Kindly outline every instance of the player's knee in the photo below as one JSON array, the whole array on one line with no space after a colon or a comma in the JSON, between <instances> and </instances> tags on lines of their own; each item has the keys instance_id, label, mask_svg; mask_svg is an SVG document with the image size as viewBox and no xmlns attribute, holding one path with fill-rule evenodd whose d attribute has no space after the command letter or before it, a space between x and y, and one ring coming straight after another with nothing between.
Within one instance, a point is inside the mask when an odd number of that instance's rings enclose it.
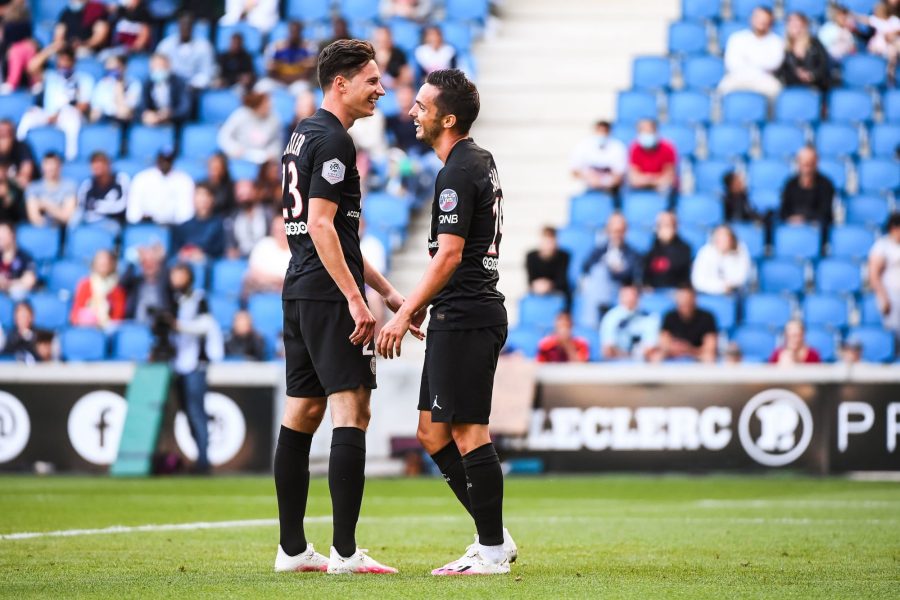
<instances>
[{"instance_id":1,"label":"player's knee","mask_svg":"<svg viewBox=\"0 0 900 600\"><path fill-rule=\"evenodd\" d=\"M417 430L417 438L423 449L430 454L434 454L447 445L451 440L444 432L436 430L433 428L427 428L420 426Z\"/></svg>"}]
</instances>

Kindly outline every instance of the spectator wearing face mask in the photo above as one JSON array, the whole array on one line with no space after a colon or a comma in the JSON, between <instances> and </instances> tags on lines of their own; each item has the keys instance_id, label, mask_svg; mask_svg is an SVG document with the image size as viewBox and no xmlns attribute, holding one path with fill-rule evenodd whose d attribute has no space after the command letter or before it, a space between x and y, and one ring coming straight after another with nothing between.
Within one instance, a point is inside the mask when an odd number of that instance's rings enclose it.
<instances>
[{"instance_id":1,"label":"spectator wearing face mask","mask_svg":"<svg viewBox=\"0 0 900 600\"><path fill-rule=\"evenodd\" d=\"M623 182L628 164L628 153L623 143L616 139L610 137L610 124L605 121L598 121L595 125L594 135L580 143L573 152L571 163L574 176L584 182L588 189L610 193L615 195Z\"/></svg>"},{"instance_id":2,"label":"spectator wearing face mask","mask_svg":"<svg viewBox=\"0 0 900 600\"><path fill-rule=\"evenodd\" d=\"M112 56L106 59L104 76L98 81L93 90L90 102L90 120L95 121L111 121L123 126L131 122L141 101L142 95L142 85L140 81L126 76L125 71L125 59L121 56Z\"/></svg>"},{"instance_id":3,"label":"spectator wearing face mask","mask_svg":"<svg viewBox=\"0 0 900 600\"><path fill-rule=\"evenodd\" d=\"M141 118L143 125L154 126L179 124L190 116L191 98L190 91L186 82L171 71L169 60L161 54L154 54L150 60L150 77L143 87Z\"/></svg>"},{"instance_id":4,"label":"spectator wearing face mask","mask_svg":"<svg viewBox=\"0 0 900 600\"><path fill-rule=\"evenodd\" d=\"M672 212L664 212L657 215L656 232L652 247L644 259L644 277L643 282L645 286L656 289L677 288L689 285L691 276L691 262L692 253L690 247L677 233L677 218Z\"/></svg>"},{"instance_id":5,"label":"spectator wearing face mask","mask_svg":"<svg viewBox=\"0 0 900 600\"><path fill-rule=\"evenodd\" d=\"M677 187L677 154L673 145L667 141L660 138L657 129L657 123L649 118L639 121L637 128L637 139L632 143L629 153L629 159L628 182L630 187L637 190L651 190L668 195L674 193Z\"/></svg>"}]
</instances>

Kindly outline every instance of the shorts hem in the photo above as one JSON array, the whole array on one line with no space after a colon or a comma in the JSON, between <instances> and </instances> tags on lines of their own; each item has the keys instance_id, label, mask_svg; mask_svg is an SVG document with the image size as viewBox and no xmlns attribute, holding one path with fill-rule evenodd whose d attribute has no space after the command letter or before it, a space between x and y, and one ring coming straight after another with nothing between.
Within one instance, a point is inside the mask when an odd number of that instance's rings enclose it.
<instances>
[{"instance_id":1,"label":"shorts hem","mask_svg":"<svg viewBox=\"0 0 900 600\"><path fill-rule=\"evenodd\" d=\"M361 387L371 390L377 389L377 383L361 382L357 383L352 383L338 384L325 389L326 396L331 396L331 395L339 392L357 389Z\"/></svg>"},{"instance_id":2,"label":"shorts hem","mask_svg":"<svg viewBox=\"0 0 900 600\"><path fill-rule=\"evenodd\" d=\"M450 415L446 418L436 418L436 415L432 411L432 422L441 423L446 423L451 425L458 424L468 424L489 425L489 418L473 417L467 417L455 415Z\"/></svg>"},{"instance_id":3,"label":"shorts hem","mask_svg":"<svg viewBox=\"0 0 900 600\"><path fill-rule=\"evenodd\" d=\"M286 389L285 395L290 397L297 398L323 398L328 397L321 388L310 392L304 391L299 391L291 389Z\"/></svg>"}]
</instances>

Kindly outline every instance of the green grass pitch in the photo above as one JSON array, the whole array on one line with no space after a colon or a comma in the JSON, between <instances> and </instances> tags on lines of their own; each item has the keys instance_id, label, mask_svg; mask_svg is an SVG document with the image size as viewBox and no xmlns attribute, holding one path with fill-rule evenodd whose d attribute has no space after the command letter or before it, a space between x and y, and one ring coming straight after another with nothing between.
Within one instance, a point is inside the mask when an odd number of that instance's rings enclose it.
<instances>
[{"instance_id":1,"label":"green grass pitch","mask_svg":"<svg viewBox=\"0 0 900 600\"><path fill-rule=\"evenodd\" d=\"M400 569L400 576L328 576L321 574L272 574L278 527L268 524L220 529L124 533L0 540L0 597L219 598L466 598L900 598L900 484L779 475L771 477L604 476L588 477L512 478L507 479L505 521L520 545L520 558L509 577L435 579L429 570L459 556L472 539L473 525L440 479L368 480L357 541L379 559ZM276 518L273 483L266 477L122 480L82 477L1 477L0 482L0 534L138 525ZM329 499L325 480L312 480L308 515L320 517L307 526L307 534L321 552L330 546Z\"/></svg>"}]
</instances>

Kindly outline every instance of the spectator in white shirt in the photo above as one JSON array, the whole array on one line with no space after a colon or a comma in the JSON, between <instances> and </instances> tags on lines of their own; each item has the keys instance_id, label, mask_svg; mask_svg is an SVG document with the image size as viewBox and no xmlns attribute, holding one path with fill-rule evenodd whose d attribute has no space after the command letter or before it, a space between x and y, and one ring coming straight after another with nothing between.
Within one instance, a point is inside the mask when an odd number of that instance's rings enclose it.
<instances>
[{"instance_id":1,"label":"spectator in white shirt","mask_svg":"<svg viewBox=\"0 0 900 600\"><path fill-rule=\"evenodd\" d=\"M886 234L875 242L870 251L868 260L869 282L875 294L879 309L883 317L884 326L896 335L900 343L900 212L895 212L889 218L886 228Z\"/></svg>"},{"instance_id":2,"label":"spectator in white shirt","mask_svg":"<svg viewBox=\"0 0 900 600\"><path fill-rule=\"evenodd\" d=\"M265 237L270 229L271 219L271 212L260 200L260 195L253 181L244 179L236 182L234 189L236 209L233 215L226 222L226 250L228 258L239 258L248 256L260 240Z\"/></svg>"},{"instance_id":3,"label":"spectator in white shirt","mask_svg":"<svg viewBox=\"0 0 900 600\"><path fill-rule=\"evenodd\" d=\"M46 154L42 161L42 168L43 178L30 183L25 192L27 216L31 224L40 227L48 225L55 226L66 226L72 218L77 206L76 194L77 190L75 182L61 177L62 156L52 151Z\"/></svg>"},{"instance_id":4,"label":"spectator in white shirt","mask_svg":"<svg viewBox=\"0 0 900 600\"><path fill-rule=\"evenodd\" d=\"M874 32L868 43L867 48L870 53L884 57L889 60L888 72L892 74L892 68L896 63L897 56L900 51L900 17L891 14L890 7L884 2L880 2L873 7L873 15L866 17L860 15L860 20L868 25Z\"/></svg>"},{"instance_id":5,"label":"spectator in white shirt","mask_svg":"<svg viewBox=\"0 0 900 600\"><path fill-rule=\"evenodd\" d=\"M751 268L751 261L746 247L728 226L722 225L715 229L711 238L698 252L692 267L691 280L694 289L700 293L721 295L734 293L744 287L749 279Z\"/></svg>"},{"instance_id":6,"label":"spectator in white shirt","mask_svg":"<svg viewBox=\"0 0 900 600\"><path fill-rule=\"evenodd\" d=\"M583 181L589 190L596 190L615 194L622 182L627 169L628 157L627 150L622 142L610 136L610 124L605 121L598 121L595 125L595 132L593 136L583 141L576 147L571 160L573 173L575 177Z\"/></svg>"},{"instance_id":7,"label":"spectator in white shirt","mask_svg":"<svg viewBox=\"0 0 900 600\"><path fill-rule=\"evenodd\" d=\"M445 43L441 29L436 26L427 26L423 34L423 43L415 49L414 58L423 76L437 70L453 68L457 67L457 53L454 47Z\"/></svg>"},{"instance_id":8,"label":"spectator in white shirt","mask_svg":"<svg viewBox=\"0 0 900 600\"><path fill-rule=\"evenodd\" d=\"M276 24L279 18L278 12L279 0L225 0L225 13L219 21L219 25L234 25L241 22L245 22L264 33L268 33Z\"/></svg>"},{"instance_id":9,"label":"spectator in white shirt","mask_svg":"<svg viewBox=\"0 0 900 600\"><path fill-rule=\"evenodd\" d=\"M854 36L854 22L850 11L842 6L833 6L832 11L832 19L823 25L818 32L818 38L828 52L832 59L839 61L845 57L856 52L856 42Z\"/></svg>"},{"instance_id":10,"label":"spectator in white shirt","mask_svg":"<svg viewBox=\"0 0 900 600\"><path fill-rule=\"evenodd\" d=\"M217 140L219 146L229 158L246 160L261 165L268 160L280 158L283 149L282 124L272 109L272 102L268 93L248 92L244 97L243 106L237 108L228 118L219 131Z\"/></svg>"},{"instance_id":11,"label":"spectator in white shirt","mask_svg":"<svg viewBox=\"0 0 900 600\"><path fill-rule=\"evenodd\" d=\"M215 75L216 66L214 49L209 41L200 37L193 37L194 19L186 14L178 19L178 32L163 39L156 48L156 52L167 57L172 67L172 71L186 81L194 90L201 90L209 87Z\"/></svg>"},{"instance_id":12,"label":"spectator in white shirt","mask_svg":"<svg viewBox=\"0 0 900 600\"><path fill-rule=\"evenodd\" d=\"M280 292L282 288L287 269L291 259L291 252L285 231L283 216L277 215L272 219L269 234L258 241L249 255L247 271L244 282L244 294L248 295L259 292Z\"/></svg>"},{"instance_id":13,"label":"spectator in white shirt","mask_svg":"<svg viewBox=\"0 0 900 600\"><path fill-rule=\"evenodd\" d=\"M753 12L751 18L751 29L735 32L728 40L725 52L725 63L726 73L719 85L719 91L722 95L737 91L749 91L759 93L773 99L780 93L782 86L774 74L781 65L784 58L784 43L782 38L772 32L773 15L770 9L758 6Z\"/></svg>"},{"instance_id":14,"label":"spectator in white shirt","mask_svg":"<svg viewBox=\"0 0 900 600\"><path fill-rule=\"evenodd\" d=\"M111 120L122 124L126 124L131 121L141 100L142 92L142 85L140 81L130 78L126 79L125 70L125 58L121 55L112 55L105 60L105 75L95 84L90 102L90 117L92 121Z\"/></svg>"},{"instance_id":15,"label":"spectator in white shirt","mask_svg":"<svg viewBox=\"0 0 900 600\"><path fill-rule=\"evenodd\" d=\"M156 165L137 173L132 181L126 214L126 218L129 223L138 223L144 221L149 221L162 225L177 225L185 222L194 216L194 182L186 172L173 169L174 151L170 148L165 148L158 153Z\"/></svg>"}]
</instances>

